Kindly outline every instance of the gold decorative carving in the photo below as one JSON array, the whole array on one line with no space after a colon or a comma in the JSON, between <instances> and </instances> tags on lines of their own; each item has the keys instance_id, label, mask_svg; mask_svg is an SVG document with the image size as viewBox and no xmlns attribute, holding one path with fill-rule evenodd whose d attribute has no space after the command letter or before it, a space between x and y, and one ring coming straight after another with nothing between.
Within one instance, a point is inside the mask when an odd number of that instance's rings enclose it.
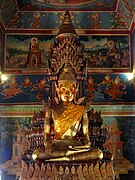
<instances>
[{"instance_id":1,"label":"gold decorative carving","mask_svg":"<svg viewBox=\"0 0 135 180\"><path fill-rule=\"evenodd\" d=\"M30 178L33 180L114 180L114 177L113 166L112 162L108 163L97 163L96 165L92 163L90 164L86 164L82 165L80 164L73 166L75 165L65 165L45 164L41 164L41 166L35 163L35 165L30 164L28 168L28 165L24 162L22 160L22 169L20 177L20 180L26 180L28 177L28 174L31 174L29 177ZM37 173L37 168L38 170L39 173ZM31 173L30 172L31 170Z\"/></svg>"}]
</instances>

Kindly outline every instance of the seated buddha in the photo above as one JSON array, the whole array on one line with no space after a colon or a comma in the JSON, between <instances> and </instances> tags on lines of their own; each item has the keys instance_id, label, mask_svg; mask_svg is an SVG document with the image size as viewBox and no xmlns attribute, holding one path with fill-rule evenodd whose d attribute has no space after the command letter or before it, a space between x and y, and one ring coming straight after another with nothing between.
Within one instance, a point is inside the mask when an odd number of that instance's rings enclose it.
<instances>
[{"instance_id":1,"label":"seated buddha","mask_svg":"<svg viewBox=\"0 0 135 180\"><path fill-rule=\"evenodd\" d=\"M77 162L83 161L87 162L91 160L98 160L102 159L103 155L102 151L98 149L91 149L88 128L88 119L86 110L84 105L80 105L83 98L82 98L77 101L76 99L77 91L78 91L75 77L73 75L71 72L66 72L66 71L59 77L58 81L58 85L56 85L56 91L58 96L57 101L57 105L54 106L49 109L46 113L46 117L44 123L44 140L45 150L44 148L40 149L36 149L33 153L33 159L39 159L47 161L79 161ZM54 138L55 139L51 140L52 123L53 121L53 126ZM78 138L78 132L82 130L82 139Z\"/></svg>"}]
</instances>

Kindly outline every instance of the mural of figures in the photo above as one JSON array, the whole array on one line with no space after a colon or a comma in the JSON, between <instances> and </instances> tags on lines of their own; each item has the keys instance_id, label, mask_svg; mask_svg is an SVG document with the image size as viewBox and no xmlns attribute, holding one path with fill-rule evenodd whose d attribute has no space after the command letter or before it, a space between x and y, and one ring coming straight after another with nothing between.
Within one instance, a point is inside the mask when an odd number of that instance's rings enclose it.
<instances>
[{"instance_id":1,"label":"mural of figures","mask_svg":"<svg viewBox=\"0 0 135 180\"><path fill-rule=\"evenodd\" d=\"M91 101L95 103L104 103L106 104L112 102L110 103L119 102L135 102L135 98L134 83L131 82L127 80L127 78L125 74L88 74L87 76L86 91L86 97L88 101ZM8 79L0 88L0 95L1 103L13 103L11 102L24 103L40 102L43 100L48 101L48 97L50 85L49 79L48 75L21 75L9 76L7 75Z\"/></svg>"},{"instance_id":2,"label":"mural of figures","mask_svg":"<svg viewBox=\"0 0 135 180\"><path fill-rule=\"evenodd\" d=\"M102 89L102 85L103 86L105 86L103 89L104 89L104 93L110 96L112 98L110 99L117 100L122 100L121 98L123 94L126 94L126 90L125 92L126 87L125 82L123 83L125 84L121 83L120 77L119 79L118 75L114 80L112 79L111 78L109 75L106 75L104 80L100 83L98 88L101 89ZM125 81L125 80L127 79L123 80Z\"/></svg>"},{"instance_id":3,"label":"mural of figures","mask_svg":"<svg viewBox=\"0 0 135 180\"><path fill-rule=\"evenodd\" d=\"M33 16L33 19L32 28L39 28L40 22L40 14L39 13L35 13Z\"/></svg>"},{"instance_id":4,"label":"mural of figures","mask_svg":"<svg viewBox=\"0 0 135 180\"><path fill-rule=\"evenodd\" d=\"M48 101L48 95L50 86L49 85L48 78L45 76L36 76L32 75L28 76L27 75L23 76L12 76L9 81L6 82L0 89L1 89L1 93L0 95L1 99L1 103L4 102L9 102L9 103L14 101L22 103L27 102L25 103L32 102L41 102L42 100L47 101Z\"/></svg>"},{"instance_id":5,"label":"mural of figures","mask_svg":"<svg viewBox=\"0 0 135 180\"><path fill-rule=\"evenodd\" d=\"M119 151L115 151L115 157L120 157L122 155L132 163L135 163L135 130L135 117L120 117L115 116L117 117L104 117L104 124L108 126L110 128L109 133L110 131L110 135L113 134L118 135L119 133L120 137L121 138L117 138L117 141L122 141L123 143L122 148L120 144L119 145L117 148L118 149L119 147Z\"/></svg>"},{"instance_id":6,"label":"mural of figures","mask_svg":"<svg viewBox=\"0 0 135 180\"><path fill-rule=\"evenodd\" d=\"M129 37L127 36L108 36L110 37L104 36L90 36L86 37L87 36L80 38L85 45L85 52L87 56L88 66L88 68L92 69L93 68L104 68L113 69L130 68L131 64L130 60Z\"/></svg>"},{"instance_id":7,"label":"mural of figures","mask_svg":"<svg viewBox=\"0 0 135 180\"><path fill-rule=\"evenodd\" d=\"M127 98L129 102L134 102L135 100L135 96L134 87L132 83L128 82L126 75L108 74L99 74L101 75L90 74L89 76L88 74L87 86L86 90L87 98L91 100L93 102L127 102Z\"/></svg>"},{"instance_id":8,"label":"mural of figures","mask_svg":"<svg viewBox=\"0 0 135 180\"><path fill-rule=\"evenodd\" d=\"M31 37L30 35L7 35L6 44L6 50L4 64L4 68L9 71L12 70L20 70L22 73L24 69L28 73L30 68L33 68L33 71L37 71L39 67L42 72L43 70L48 68L48 62L50 57L51 49L52 46L55 40L55 37L51 35L51 36L47 35L45 36L39 35ZM85 50L88 65L88 69L95 71L96 69L98 70L102 68L118 70L121 69L126 70L124 71L130 70L131 66L131 57L129 45L130 44L129 37L130 36L80 36L80 40L84 45L85 47L84 52Z\"/></svg>"},{"instance_id":9,"label":"mural of figures","mask_svg":"<svg viewBox=\"0 0 135 180\"><path fill-rule=\"evenodd\" d=\"M91 16L92 21L89 27L91 29L102 29L103 28L102 24L102 20L100 18L100 14L96 13L93 13ZM89 17L88 15L87 17Z\"/></svg>"},{"instance_id":10,"label":"mural of figures","mask_svg":"<svg viewBox=\"0 0 135 180\"><path fill-rule=\"evenodd\" d=\"M34 71L39 71L38 67L39 68L43 69L48 67L48 60L50 56L50 47L53 42L54 42L55 38L54 36L45 36L39 35L41 36L20 35L7 35L6 48L6 52L4 65L6 70L11 70L20 69L20 70L24 69L28 69L28 72L30 68L34 69Z\"/></svg>"},{"instance_id":11,"label":"mural of figures","mask_svg":"<svg viewBox=\"0 0 135 180\"><path fill-rule=\"evenodd\" d=\"M38 38L34 37L32 38L31 39L31 44L30 42L28 57L26 65L27 63L27 67L43 67L43 64L41 62L41 51L39 47Z\"/></svg>"},{"instance_id":12,"label":"mural of figures","mask_svg":"<svg viewBox=\"0 0 135 180\"><path fill-rule=\"evenodd\" d=\"M15 126L15 119L4 118L3 120L1 117L0 122L0 154L4 155L0 157L4 157L2 158L0 158L0 164L4 163L6 159L7 160L10 159L12 154L11 149L12 151L12 144L13 138L13 134L12 134L15 129L14 124Z\"/></svg>"},{"instance_id":13,"label":"mural of figures","mask_svg":"<svg viewBox=\"0 0 135 180\"><path fill-rule=\"evenodd\" d=\"M91 101L93 101L95 97L95 94L94 93L96 89L96 83L95 83L93 78L90 76L88 79L87 86L87 90L89 93L89 97Z\"/></svg>"},{"instance_id":14,"label":"mural of figures","mask_svg":"<svg viewBox=\"0 0 135 180\"><path fill-rule=\"evenodd\" d=\"M29 146L28 141L26 137L25 130L31 127L31 125L30 118L17 118L19 119L13 118L0 118L0 152L1 156L0 161L0 168L2 172L2 179L6 180L15 179L16 179L15 177L19 176L21 169L21 158L20 158L25 151L28 146ZM8 173L5 172L7 169Z\"/></svg>"},{"instance_id":15,"label":"mural of figures","mask_svg":"<svg viewBox=\"0 0 135 180\"><path fill-rule=\"evenodd\" d=\"M19 87L18 83L16 83L16 78L14 77L12 77L9 82L10 83L7 83L4 87L3 92L2 90L2 95L6 96L4 97L8 99L8 98L12 98L13 97L18 95L16 94L20 94L22 92L20 88Z\"/></svg>"},{"instance_id":16,"label":"mural of figures","mask_svg":"<svg viewBox=\"0 0 135 180\"><path fill-rule=\"evenodd\" d=\"M3 52L2 39L2 30L0 28L0 48L1 46L0 51L0 64L1 62Z\"/></svg>"},{"instance_id":17,"label":"mural of figures","mask_svg":"<svg viewBox=\"0 0 135 180\"><path fill-rule=\"evenodd\" d=\"M55 3L59 4L68 3L72 4L73 3L85 3L89 1L90 0L46 0L46 3ZM43 2L41 0L37 0L40 2L40 1Z\"/></svg>"},{"instance_id":18,"label":"mural of figures","mask_svg":"<svg viewBox=\"0 0 135 180\"><path fill-rule=\"evenodd\" d=\"M41 10L42 8L42 11L45 7L45 9L54 10L52 9L58 10L64 8L64 10L67 10L67 8L71 8L72 6L72 8L80 10L80 9L84 10L89 9L87 8L94 10L98 8L94 5L94 3L98 6L102 6L101 7L97 7L101 9L105 8L109 10L109 8L111 8L115 6L115 3L113 1L107 0L100 0L100 3L98 0L94 0L94 2L93 4L93 0L37 0L37 2L36 2L29 0L28 0L24 3L23 1L19 0L18 0L18 4L20 8L23 8L27 9L31 7L33 9L35 6L35 4L37 8ZM106 6L106 2L107 4L109 6Z\"/></svg>"},{"instance_id":19,"label":"mural of figures","mask_svg":"<svg viewBox=\"0 0 135 180\"><path fill-rule=\"evenodd\" d=\"M134 29L133 38L133 44L132 48L133 56L133 65L135 70L135 31Z\"/></svg>"}]
</instances>

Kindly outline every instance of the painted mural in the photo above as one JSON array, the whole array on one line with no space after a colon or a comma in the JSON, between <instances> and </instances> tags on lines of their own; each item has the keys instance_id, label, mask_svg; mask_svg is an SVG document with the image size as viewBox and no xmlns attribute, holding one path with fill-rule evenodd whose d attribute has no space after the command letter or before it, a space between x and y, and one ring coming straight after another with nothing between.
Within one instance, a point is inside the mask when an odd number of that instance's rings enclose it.
<instances>
[{"instance_id":1,"label":"painted mural","mask_svg":"<svg viewBox=\"0 0 135 180\"><path fill-rule=\"evenodd\" d=\"M20 171L21 169L21 165L20 156L24 154L25 150L27 149L27 145L26 130L30 129L32 127L30 118L23 117L23 118L19 117L21 118L0 118L0 153L2 158L0 160L0 167L3 173L7 171L9 175L15 175L19 176ZM130 163L135 163L135 159L132 157L135 157L135 142L134 138L135 134L135 118L133 117L112 117L108 116L110 117L103 117L103 128L108 131L109 138L108 141L103 145L108 147L109 148L114 147L111 149L116 151L112 152L113 154L114 152L114 162L115 164L114 169L118 173L128 173L128 170L132 170L134 165Z\"/></svg>"},{"instance_id":2,"label":"painted mural","mask_svg":"<svg viewBox=\"0 0 135 180\"><path fill-rule=\"evenodd\" d=\"M6 44L6 56L4 64L5 65L5 69L26 69L29 71L30 67L31 68L37 72L41 71L40 70L40 68L47 68L48 66L48 61L50 57L50 47L53 42L54 42L55 38L54 36L38 35L40 36L22 35L7 35ZM36 27L36 23L32 25Z\"/></svg>"},{"instance_id":3,"label":"painted mural","mask_svg":"<svg viewBox=\"0 0 135 180\"><path fill-rule=\"evenodd\" d=\"M8 77L9 80L0 87L1 96L0 94L1 103L7 103L5 102L11 103L15 102L18 103L22 103L37 102L41 102L42 100L47 101L48 101L48 97L49 89L50 88L47 76L29 75L31 76L24 75L26 76L12 76Z\"/></svg>"},{"instance_id":4,"label":"painted mural","mask_svg":"<svg viewBox=\"0 0 135 180\"><path fill-rule=\"evenodd\" d=\"M19 7L21 10L25 8L26 9L28 10L32 8L32 9L36 6L37 9L40 10L45 10L43 9L52 10L59 10L63 9L67 10L67 8L69 8L75 10L85 10L89 9L94 10L103 10L105 8L107 10L111 10L115 8L117 0L115 1L104 0L100 0L100 2L99 2L96 0L92 1L94 0L39 0L35 2L33 1L31 2L30 0L24 1L26 0L20 1L22 0L17 0ZM107 7L106 4L109 4Z\"/></svg>"},{"instance_id":5,"label":"painted mural","mask_svg":"<svg viewBox=\"0 0 135 180\"><path fill-rule=\"evenodd\" d=\"M135 102L135 98L134 83L127 80L127 78L125 74L98 74L100 75L94 74L88 74L87 77L86 100L91 101L95 103L100 103L100 102L105 104L119 102ZM40 102L43 100L48 103L48 98L50 86L49 80L47 75L11 75L13 76L7 75L8 76L8 80L2 85L4 86L0 86L0 100L1 104L6 103L35 103Z\"/></svg>"},{"instance_id":6,"label":"painted mural","mask_svg":"<svg viewBox=\"0 0 135 180\"><path fill-rule=\"evenodd\" d=\"M1 0L0 3L0 11L5 24L5 26L9 26L7 25L8 23L15 14L16 17L17 13L17 9L16 2L15 0Z\"/></svg>"},{"instance_id":7,"label":"painted mural","mask_svg":"<svg viewBox=\"0 0 135 180\"><path fill-rule=\"evenodd\" d=\"M129 22L128 22L124 19L120 13L116 12L117 13L99 12L87 12L83 13L79 12L71 12L71 14L73 18L73 23L76 29L122 29L128 29L131 21L132 20L132 16L129 16ZM20 12L16 13L14 17L14 20L8 22L5 19L6 27L9 28L36 29L51 29L50 33L51 32L52 34L52 29L54 30L59 28L60 24L61 26L60 14L62 15L65 13L63 12L56 12L58 13L50 12L27 12L26 10L25 14ZM38 25L34 26L33 27L33 23L35 23ZM106 19L105 23L104 20L104 19Z\"/></svg>"},{"instance_id":8,"label":"painted mural","mask_svg":"<svg viewBox=\"0 0 135 180\"><path fill-rule=\"evenodd\" d=\"M131 0L129 1L127 1L121 0L119 4L119 10L120 14L122 14L124 19L128 19L126 20L128 24L130 21L131 16L134 14L135 2ZM125 6L125 9L122 7Z\"/></svg>"},{"instance_id":9,"label":"painted mural","mask_svg":"<svg viewBox=\"0 0 135 180\"><path fill-rule=\"evenodd\" d=\"M48 68L48 62L51 54L50 49L50 48L56 40L55 36L49 35L37 35L33 36L27 35L7 35L6 40L6 51L5 55L4 66L5 70L19 70L23 72L25 69L24 73L30 73L29 69L33 69L32 71L38 72L38 71L42 70L43 74L45 72L44 69ZM126 71L130 70L131 66L131 62L130 41L129 36L80 36L80 41L84 44L85 48L85 52L88 64L87 65L88 69L95 70L103 68L104 69L118 69L116 70L122 69ZM39 22L35 23L34 21L33 26L37 26Z\"/></svg>"},{"instance_id":10,"label":"painted mural","mask_svg":"<svg viewBox=\"0 0 135 180\"><path fill-rule=\"evenodd\" d=\"M1 156L0 161L0 169L2 173L1 174L0 179L5 180L15 180L20 173L21 169L21 160L20 156L24 153L28 146L27 139L25 134L25 130L31 127L30 124L30 118L22 118L18 119L12 118L0 118L0 152ZM8 174L7 172L8 170Z\"/></svg>"},{"instance_id":11,"label":"painted mural","mask_svg":"<svg viewBox=\"0 0 135 180\"><path fill-rule=\"evenodd\" d=\"M117 117L117 116L115 117L103 117L104 123L105 125L110 126L110 124L113 129L112 129L113 131L116 127L120 130L121 134L120 132L120 138L123 143L123 156L127 159L132 163L135 163L135 117L119 117L121 116ZM118 153L120 153L119 151Z\"/></svg>"},{"instance_id":12,"label":"painted mural","mask_svg":"<svg viewBox=\"0 0 135 180\"><path fill-rule=\"evenodd\" d=\"M0 27L0 65L2 62L1 63L2 60L3 51L2 40L2 31Z\"/></svg>"},{"instance_id":13,"label":"painted mural","mask_svg":"<svg viewBox=\"0 0 135 180\"><path fill-rule=\"evenodd\" d=\"M86 94L87 92L87 98L93 102L128 102L134 102L135 100L135 94L134 87L134 83L131 82L127 80L127 78L125 74L121 75L115 74L99 74L101 75L93 74L89 74L87 78L88 78L87 83Z\"/></svg>"},{"instance_id":14,"label":"painted mural","mask_svg":"<svg viewBox=\"0 0 135 180\"><path fill-rule=\"evenodd\" d=\"M100 2L97 0L93 0L88 2L86 1L71 1L66 2L60 0L56 2L55 0L51 1L47 1L41 0L37 1L31 0L2 0L0 3L0 7L1 15L5 28L33 29L50 29L50 30L58 28L61 23L59 17L60 11L63 15L65 10L69 10L74 19L72 20L75 28L80 29L117 29L121 30L125 29L129 30L131 26L132 21L134 12L135 4L134 0L128 0L124 1L124 0L119 1L115 0L112 1L108 0L100 0Z\"/></svg>"},{"instance_id":15,"label":"painted mural","mask_svg":"<svg viewBox=\"0 0 135 180\"><path fill-rule=\"evenodd\" d=\"M134 29L133 36L133 42L132 40L133 44L132 46L133 58L133 67L135 70L135 31Z\"/></svg>"},{"instance_id":16,"label":"painted mural","mask_svg":"<svg viewBox=\"0 0 135 180\"><path fill-rule=\"evenodd\" d=\"M131 62L129 46L130 43L129 38L128 36L86 36L82 37L80 37L80 39L82 38L82 41L84 43L85 47L85 52L87 56L88 62L88 68L92 69L93 68L128 68L131 66ZM84 41L83 39L84 38Z\"/></svg>"}]
</instances>

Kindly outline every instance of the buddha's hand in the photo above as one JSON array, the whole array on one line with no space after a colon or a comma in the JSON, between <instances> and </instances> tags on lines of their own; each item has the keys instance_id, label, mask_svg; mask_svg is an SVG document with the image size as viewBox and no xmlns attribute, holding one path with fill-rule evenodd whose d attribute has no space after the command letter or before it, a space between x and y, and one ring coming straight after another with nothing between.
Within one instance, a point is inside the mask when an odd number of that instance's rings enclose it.
<instances>
[{"instance_id":1,"label":"buddha's hand","mask_svg":"<svg viewBox=\"0 0 135 180\"><path fill-rule=\"evenodd\" d=\"M52 151L52 147L51 144L46 144L45 149L45 154L47 155L51 155Z\"/></svg>"}]
</instances>

